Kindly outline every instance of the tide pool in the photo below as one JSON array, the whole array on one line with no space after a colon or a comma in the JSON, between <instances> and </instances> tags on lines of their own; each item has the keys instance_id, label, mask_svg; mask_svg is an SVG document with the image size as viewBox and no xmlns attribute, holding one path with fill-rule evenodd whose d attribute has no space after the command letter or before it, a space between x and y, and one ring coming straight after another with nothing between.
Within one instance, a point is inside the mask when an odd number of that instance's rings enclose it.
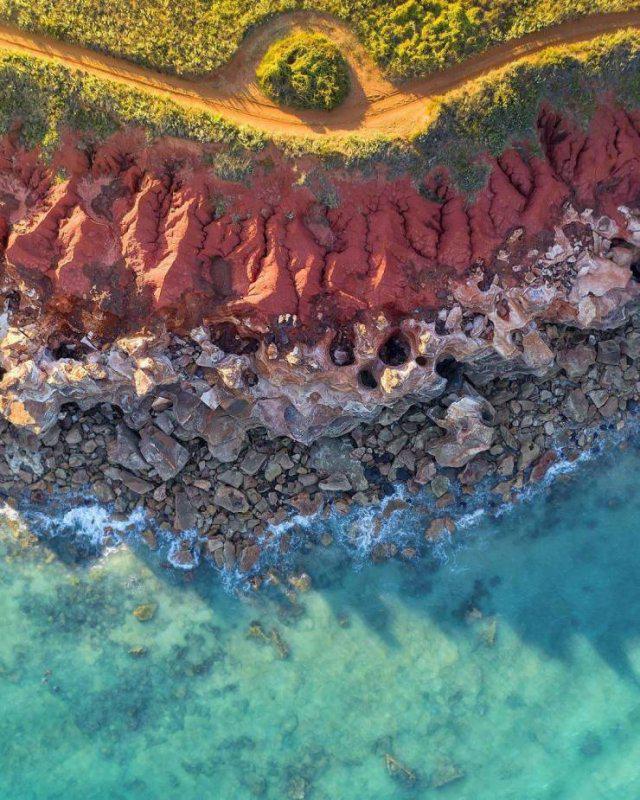
<instances>
[{"instance_id":1,"label":"tide pool","mask_svg":"<svg viewBox=\"0 0 640 800\"><path fill-rule=\"evenodd\" d=\"M430 560L355 568L352 558L339 546L300 555L300 564L312 577L312 590L297 595L282 585L253 594L230 595L209 566L190 574L162 567L162 560L142 546L123 546L98 559L74 563L57 541L39 543L20 522L6 517L0 527L0 798L8 800L253 800L388 800L440 798L456 800L638 800L640 790L640 451L619 445L557 480L542 493L496 518L482 517Z\"/></svg>"}]
</instances>

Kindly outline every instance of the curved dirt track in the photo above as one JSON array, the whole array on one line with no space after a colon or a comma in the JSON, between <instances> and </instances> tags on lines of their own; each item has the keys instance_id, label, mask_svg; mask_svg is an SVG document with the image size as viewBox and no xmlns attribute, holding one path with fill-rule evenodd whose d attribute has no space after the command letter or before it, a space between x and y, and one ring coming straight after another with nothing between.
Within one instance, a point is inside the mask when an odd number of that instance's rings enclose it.
<instances>
[{"instance_id":1,"label":"curved dirt track","mask_svg":"<svg viewBox=\"0 0 640 800\"><path fill-rule=\"evenodd\" d=\"M375 136L406 136L417 130L424 122L430 106L435 98L495 69L553 46L580 43L604 34L628 28L640 28L640 10L627 12L596 15L561 24L496 46L459 64L415 81L394 84L387 80L346 25L329 16L311 12L296 12L275 17L248 35L230 62L207 79L187 80L168 75L45 36L31 33L0 23L0 48L45 58L94 75L157 94L181 105L218 114L238 124L249 125L272 134L306 136L346 135ZM352 91L345 102L333 112L294 111L281 109L262 94L254 81L255 69L269 44L278 37L298 28L325 32L340 45L349 61L352 79Z\"/></svg>"}]
</instances>

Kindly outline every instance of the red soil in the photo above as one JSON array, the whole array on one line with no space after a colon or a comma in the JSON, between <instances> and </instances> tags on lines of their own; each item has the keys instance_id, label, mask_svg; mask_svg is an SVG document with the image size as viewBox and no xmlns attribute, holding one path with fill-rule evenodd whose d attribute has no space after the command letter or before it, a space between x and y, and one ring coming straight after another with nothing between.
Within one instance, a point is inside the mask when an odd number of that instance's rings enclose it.
<instances>
[{"instance_id":1,"label":"red soil","mask_svg":"<svg viewBox=\"0 0 640 800\"><path fill-rule=\"evenodd\" d=\"M163 315L173 327L191 326L203 320L245 319L255 328L267 329L283 314L297 315L303 332L375 315L382 310L397 316L429 313L445 304L449 277L462 277L480 265L502 275L504 284L520 279L510 266L557 225L563 204L570 199L580 208L595 208L625 225L617 206L635 204L640 197L640 114L603 104L586 133L551 110L542 113L538 124L544 157L530 156L515 148L490 161L491 173L486 186L470 204L440 171L420 178L374 179L338 176L329 181L339 202L329 207L318 200L312 189L330 179L316 164L306 185L300 185L301 169L281 162L256 170L247 183L228 183L214 176L194 146L166 141L149 146L138 133L118 134L89 154L70 137L47 170L34 152L25 152L7 138L0 144L0 245L3 255L4 286L34 289L44 306L68 318L74 325L103 332L137 328ZM496 262L496 253L506 245L513 258Z\"/></svg>"}]
</instances>

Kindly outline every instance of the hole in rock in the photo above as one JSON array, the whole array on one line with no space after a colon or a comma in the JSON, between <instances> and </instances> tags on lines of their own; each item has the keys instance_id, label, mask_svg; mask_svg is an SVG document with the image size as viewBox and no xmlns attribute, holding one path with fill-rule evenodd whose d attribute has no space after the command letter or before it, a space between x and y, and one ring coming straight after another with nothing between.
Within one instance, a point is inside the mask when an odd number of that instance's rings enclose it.
<instances>
[{"instance_id":1,"label":"hole in rock","mask_svg":"<svg viewBox=\"0 0 640 800\"><path fill-rule=\"evenodd\" d=\"M75 343L71 342L62 342L52 349L51 352L54 359L58 360L63 359L75 359L82 354L83 349Z\"/></svg>"},{"instance_id":2,"label":"hole in rock","mask_svg":"<svg viewBox=\"0 0 640 800\"><path fill-rule=\"evenodd\" d=\"M233 324L226 323L218 326L212 332L212 341L226 353L240 355L247 355L255 353L259 348L259 341L252 337L240 335L237 329Z\"/></svg>"},{"instance_id":3,"label":"hole in rock","mask_svg":"<svg viewBox=\"0 0 640 800\"><path fill-rule=\"evenodd\" d=\"M0 381L2 381L2 380L6 374L6 369L0 366Z\"/></svg>"},{"instance_id":4,"label":"hole in rock","mask_svg":"<svg viewBox=\"0 0 640 800\"><path fill-rule=\"evenodd\" d=\"M494 419L490 409L488 408L482 408L480 416L482 420L485 424L492 424Z\"/></svg>"},{"instance_id":5,"label":"hole in rock","mask_svg":"<svg viewBox=\"0 0 640 800\"><path fill-rule=\"evenodd\" d=\"M462 366L455 358L448 356L437 361L435 365L435 370L438 375L451 383L457 382L461 378Z\"/></svg>"},{"instance_id":6,"label":"hole in rock","mask_svg":"<svg viewBox=\"0 0 640 800\"><path fill-rule=\"evenodd\" d=\"M406 337L399 333L395 333L387 339L385 343L380 348L378 352L378 356L383 363L389 366L399 366L406 363L411 353L411 347Z\"/></svg>"},{"instance_id":7,"label":"hole in rock","mask_svg":"<svg viewBox=\"0 0 640 800\"><path fill-rule=\"evenodd\" d=\"M254 371L250 370L245 370L243 373L243 377L246 384L250 387L256 386L259 380L258 377Z\"/></svg>"},{"instance_id":8,"label":"hole in rock","mask_svg":"<svg viewBox=\"0 0 640 800\"><path fill-rule=\"evenodd\" d=\"M415 359L416 364L419 366L423 367L427 366L428 361L426 357L424 356L417 356Z\"/></svg>"},{"instance_id":9,"label":"hole in rock","mask_svg":"<svg viewBox=\"0 0 640 800\"><path fill-rule=\"evenodd\" d=\"M12 313L19 309L21 296L17 290L12 290L4 295L4 303L6 310Z\"/></svg>"},{"instance_id":10,"label":"hole in rock","mask_svg":"<svg viewBox=\"0 0 640 800\"><path fill-rule=\"evenodd\" d=\"M483 271L482 277L478 284L478 287L480 291L484 292L488 291L492 284L495 276L494 272L485 268Z\"/></svg>"},{"instance_id":11,"label":"hole in rock","mask_svg":"<svg viewBox=\"0 0 640 800\"><path fill-rule=\"evenodd\" d=\"M355 361L355 357L353 345L348 335L344 332L339 332L334 338L330 347L330 358L335 365L340 367L352 365Z\"/></svg>"},{"instance_id":12,"label":"hole in rock","mask_svg":"<svg viewBox=\"0 0 640 800\"><path fill-rule=\"evenodd\" d=\"M375 377L370 369L361 369L358 374L358 378L360 383L364 388L371 389L376 389L378 385L377 381Z\"/></svg>"},{"instance_id":13,"label":"hole in rock","mask_svg":"<svg viewBox=\"0 0 640 800\"><path fill-rule=\"evenodd\" d=\"M629 268L635 281L640 282L640 249L631 243L623 239L616 237L611 240L611 249L619 248L630 251L631 260L629 263Z\"/></svg>"}]
</instances>

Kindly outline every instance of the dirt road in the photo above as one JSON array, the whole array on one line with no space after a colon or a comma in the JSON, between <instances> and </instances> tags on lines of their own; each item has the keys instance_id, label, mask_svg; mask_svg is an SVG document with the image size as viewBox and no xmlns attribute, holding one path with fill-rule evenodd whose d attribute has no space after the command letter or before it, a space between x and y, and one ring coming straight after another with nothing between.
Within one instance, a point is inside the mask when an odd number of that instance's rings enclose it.
<instances>
[{"instance_id":1,"label":"dirt road","mask_svg":"<svg viewBox=\"0 0 640 800\"><path fill-rule=\"evenodd\" d=\"M299 12L278 16L258 28L245 39L231 61L208 79L186 80L171 76L77 46L0 24L0 48L45 58L96 76L157 94L183 106L210 111L239 124L247 124L272 134L307 136L345 135L375 136L380 134L402 136L409 135L423 124L434 98L484 74L552 46L584 42L602 34L628 28L640 28L640 11L590 16L555 26L494 47L459 64L418 80L394 85L385 78L348 27L331 17L311 12ZM273 40L293 30L299 29L325 32L340 45L349 62L352 75L352 92L340 107L330 112L293 111L280 108L263 95L255 83L255 69L266 49Z\"/></svg>"}]
</instances>

